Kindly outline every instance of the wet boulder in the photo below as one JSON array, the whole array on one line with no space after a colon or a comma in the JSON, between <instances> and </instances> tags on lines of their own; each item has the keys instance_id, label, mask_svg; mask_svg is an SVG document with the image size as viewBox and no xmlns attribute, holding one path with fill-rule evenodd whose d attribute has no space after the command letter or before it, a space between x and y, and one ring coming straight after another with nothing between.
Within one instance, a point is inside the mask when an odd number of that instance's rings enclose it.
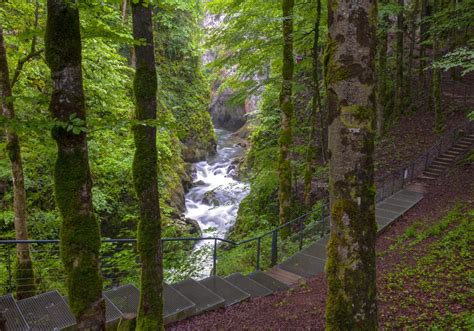
<instances>
[{"instance_id":1,"label":"wet boulder","mask_svg":"<svg viewBox=\"0 0 474 331\"><path fill-rule=\"evenodd\" d=\"M217 207L221 205L221 201L220 201L216 190L212 190L205 193L202 199L202 203L212 206Z\"/></svg>"}]
</instances>

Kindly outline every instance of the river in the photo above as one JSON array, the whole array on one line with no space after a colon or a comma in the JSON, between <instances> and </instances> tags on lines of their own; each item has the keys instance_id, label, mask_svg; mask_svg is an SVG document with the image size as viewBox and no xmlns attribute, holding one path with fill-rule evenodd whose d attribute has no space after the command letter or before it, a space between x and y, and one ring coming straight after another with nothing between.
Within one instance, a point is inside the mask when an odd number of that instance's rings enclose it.
<instances>
[{"instance_id":1,"label":"river","mask_svg":"<svg viewBox=\"0 0 474 331\"><path fill-rule=\"evenodd\" d=\"M217 144L216 154L206 160L193 164L194 169L193 186L186 195L186 211L185 216L197 221L203 232L203 237L212 236L225 237L230 228L234 225L236 218L240 202L249 193L249 188L247 184L239 181L236 177L236 160L243 154L243 148L237 144L237 140L232 136L232 132L216 128ZM206 267L200 273L204 276L209 275L212 267L212 259L209 255L205 260ZM200 242L196 244L195 249L199 249L205 246L213 245L212 241Z\"/></svg>"}]
</instances>

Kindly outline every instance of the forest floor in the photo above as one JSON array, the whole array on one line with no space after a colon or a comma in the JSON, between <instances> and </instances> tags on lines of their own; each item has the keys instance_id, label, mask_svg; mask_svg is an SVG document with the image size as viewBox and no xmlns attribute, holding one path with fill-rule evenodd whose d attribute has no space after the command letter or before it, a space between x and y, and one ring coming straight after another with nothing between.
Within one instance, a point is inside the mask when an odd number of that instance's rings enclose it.
<instances>
[{"instance_id":1,"label":"forest floor","mask_svg":"<svg viewBox=\"0 0 474 331\"><path fill-rule=\"evenodd\" d=\"M379 321L381 329L424 328L428 326L444 329L468 329L474 326L474 297L472 293L472 282L474 271L472 248L474 233L474 163L459 164L437 180L426 184L424 199L397 221L390 226L378 237L376 245L377 255L377 278ZM298 285L288 291L253 300L191 318L169 326L168 330L240 330L244 329L281 330L324 330L324 319L326 291L325 275L321 274Z\"/></svg>"}]
</instances>

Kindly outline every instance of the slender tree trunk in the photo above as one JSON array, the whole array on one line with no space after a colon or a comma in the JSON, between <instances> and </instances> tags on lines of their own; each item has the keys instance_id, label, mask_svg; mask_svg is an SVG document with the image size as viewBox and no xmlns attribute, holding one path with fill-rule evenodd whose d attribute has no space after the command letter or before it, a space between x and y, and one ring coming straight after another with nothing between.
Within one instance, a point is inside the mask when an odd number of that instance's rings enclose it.
<instances>
[{"instance_id":1,"label":"slender tree trunk","mask_svg":"<svg viewBox=\"0 0 474 331\"><path fill-rule=\"evenodd\" d=\"M439 68L433 67L432 72L432 102L435 114L435 118L434 129L435 132L442 132L444 128L444 118L442 110L441 99L441 73ZM433 33L432 38L433 45L432 54L432 60L434 64L439 58L440 48L439 43L440 45L439 39L440 37ZM434 15L440 10L440 0L434 0Z\"/></svg>"},{"instance_id":2,"label":"slender tree trunk","mask_svg":"<svg viewBox=\"0 0 474 331\"><path fill-rule=\"evenodd\" d=\"M121 14L123 22L126 23L128 19L128 4L127 0L122 0L121 7Z\"/></svg>"},{"instance_id":3,"label":"slender tree trunk","mask_svg":"<svg viewBox=\"0 0 474 331\"><path fill-rule=\"evenodd\" d=\"M7 126L5 129L6 134L8 155L11 163L14 195L13 200L15 217L14 221L15 235L17 240L28 240L27 221L27 209L26 194L24 184L24 177L21 154L19 138L13 129ZM16 298L20 300L35 295L35 283L33 267L28 244L16 244L16 250L17 262L15 271L16 289ZM6 51L2 27L0 27L0 96L3 116L10 120L15 119L15 114L9 75L9 71Z\"/></svg>"},{"instance_id":4,"label":"slender tree trunk","mask_svg":"<svg viewBox=\"0 0 474 331\"><path fill-rule=\"evenodd\" d=\"M78 330L105 330L105 305L102 295L102 280L99 267L100 231L93 210L91 189L92 183L88 157L87 135L85 131L86 117L84 94L82 81L80 24L78 8L69 0L47 0L48 12L45 39L46 61L51 71L53 86L50 109L55 120L72 125L71 119L75 119L74 130L69 130L59 125L54 128L52 134L57 143L58 151L54 172L55 194L56 201L62 220L60 235L61 242L60 246L62 259L66 273L66 281L70 306L77 320Z\"/></svg>"},{"instance_id":5,"label":"slender tree trunk","mask_svg":"<svg viewBox=\"0 0 474 331\"><path fill-rule=\"evenodd\" d=\"M406 78L407 84L406 89L410 104L412 108L415 107L414 102L414 93L419 89L414 87L412 83L413 81L413 72L414 52L416 41L417 17L419 4L419 0L415 0L413 6L410 19L410 40L408 60L407 79Z\"/></svg>"},{"instance_id":6,"label":"slender tree trunk","mask_svg":"<svg viewBox=\"0 0 474 331\"><path fill-rule=\"evenodd\" d=\"M136 330L158 330L163 329L163 309L162 292L163 274L161 236L161 222L159 202L157 166L156 127L145 125L138 125L134 127L135 153L133 164L133 177L135 189L138 196L140 211L140 219L138 227L138 248L142 262L140 302ZM134 90L136 101L135 113L136 119L141 121L145 120L156 119L156 112L157 76L155 62L153 38L152 7L143 0L132 4L133 34L135 40L144 40L146 44L135 45L136 63L136 72L134 82Z\"/></svg>"},{"instance_id":7,"label":"slender tree trunk","mask_svg":"<svg viewBox=\"0 0 474 331\"><path fill-rule=\"evenodd\" d=\"M384 133L385 119L388 114L387 108L388 102L387 79L387 69L388 35L388 31L390 23L389 16L387 13L382 18L383 25L380 31L380 38L378 66L378 72L377 81L378 85L377 102L377 120L376 124L377 130L377 136L381 137Z\"/></svg>"},{"instance_id":8,"label":"slender tree trunk","mask_svg":"<svg viewBox=\"0 0 474 331\"><path fill-rule=\"evenodd\" d=\"M420 12L420 39L419 62L419 70L418 74L419 78L418 79L421 84L422 92L426 94L427 84L426 75L425 71L426 65L426 48L424 44L427 38L427 23L424 21L428 15L427 10L428 0L421 0L420 7L421 5Z\"/></svg>"},{"instance_id":9,"label":"slender tree trunk","mask_svg":"<svg viewBox=\"0 0 474 331\"><path fill-rule=\"evenodd\" d=\"M292 100L292 84L294 67L293 48L293 18L294 0L282 0L283 24L283 69L282 71L283 79L279 102L281 111L281 127L279 143L280 152L279 153L279 216L280 224L284 224L290 220L291 214L292 197L291 190L292 175L290 157L290 147L292 143L292 127L291 127L294 110Z\"/></svg>"},{"instance_id":10,"label":"slender tree trunk","mask_svg":"<svg viewBox=\"0 0 474 331\"><path fill-rule=\"evenodd\" d=\"M318 126L321 133L320 138L321 149L323 156L325 153L325 144L324 123L325 123L321 105L321 103L319 69L319 32L321 17L321 0L317 0L317 8L315 24L314 28L313 55L312 63L313 67L313 94L311 114L311 124L310 135L307 150L305 174L304 175L304 204L308 210L311 206L311 187L314 171L314 164L316 157L316 152L317 148L316 137Z\"/></svg>"},{"instance_id":11,"label":"slender tree trunk","mask_svg":"<svg viewBox=\"0 0 474 331\"><path fill-rule=\"evenodd\" d=\"M373 163L375 119L375 54L377 6L375 1L362 0L357 3L331 0L328 4L328 21L329 27L327 59L329 122L329 145L330 165L329 180L331 219L331 230L326 268L329 289L326 310L326 330L377 330L377 318L375 272L375 241L376 235L375 208L374 163Z\"/></svg>"},{"instance_id":12,"label":"slender tree trunk","mask_svg":"<svg viewBox=\"0 0 474 331\"><path fill-rule=\"evenodd\" d=\"M399 118L399 116L403 113L404 99L404 75L403 70L404 72L404 0L398 0L399 8L399 12L397 16L396 48L396 84L395 91L394 110L394 114L395 118Z\"/></svg>"}]
</instances>

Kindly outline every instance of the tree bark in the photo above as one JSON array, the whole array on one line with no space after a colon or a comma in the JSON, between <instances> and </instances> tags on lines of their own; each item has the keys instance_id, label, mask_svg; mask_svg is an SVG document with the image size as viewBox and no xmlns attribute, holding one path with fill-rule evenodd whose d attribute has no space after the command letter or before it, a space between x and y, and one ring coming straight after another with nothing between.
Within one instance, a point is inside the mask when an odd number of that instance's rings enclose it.
<instances>
[{"instance_id":1,"label":"tree bark","mask_svg":"<svg viewBox=\"0 0 474 331\"><path fill-rule=\"evenodd\" d=\"M389 14L385 14L382 18L382 23L383 25L380 31L380 35L379 40L380 40L378 56L378 69L377 82L378 86L377 101L377 120L376 124L377 130L377 136L381 137L384 133L385 119L388 115L388 110L387 112L389 98L389 94L387 90L387 69L388 71L387 63L388 41L388 31L390 24Z\"/></svg>"},{"instance_id":2,"label":"tree bark","mask_svg":"<svg viewBox=\"0 0 474 331\"><path fill-rule=\"evenodd\" d=\"M314 164L316 157L316 152L317 148L316 137L318 126L321 133L320 138L321 149L324 161L326 158L325 156L326 142L324 130L325 122L321 104L319 68L319 35L321 16L321 0L317 0L317 5L316 18L314 28L313 51L312 65L313 83L313 94L311 114L311 125L306 160L306 164L304 178L304 204L308 210L311 206L311 194L312 182L314 171Z\"/></svg>"},{"instance_id":3,"label":"tree bark","mask_svg":"<svg viewBox=\"0 0 474 331\"><path fill-rule=\"evenodd\" d=\"M292 127L291 127L294 109L292 99L292 84L294 68L293 47L293 18L294 0L282 0L283 26L283 64L282 75L283 79L280 94L279 101L281 112L281 126L279 142L279 215L280 225L289 221L291 217L292 196L291 191L292 174L290 156L290 149L292 142ZM283 232L287 232L285 229Z\"/></svg>"},{"instance_id":4,"label":"tree bark","mask_svg":"<svg viewBox=\"0 0 474 331\"><path fill-rule=\"evenodd\" d=\"M50 110L55 120L73 127L68 129L66 125L58 125L53 128L52 134L57 144L58 152L54 172L54 185L56 202L62 219L60 238L61 257L65 268L70 307L76 317L78 330L105 330L105 305L102 295L102 280L99 269L100 230L93 211L91 187L92 183L88 157L87 135L85 131L86 116L81 63L81 43L79 13L76 4L67 0L47 0L47 12L48 10L45 39L45 47L46 61L50 69L53 82L53 88L50 106Z\"/></svg>"},{"instance_id":5,"label":"tree bark","mask_svg":"<svg viewBox=\"0 0 474 331\"><path fill-rule=\"evenodd\" d=\"M13 199L15 219L14 220L15 236L17 240L28 240L27 221L27 208L26 193L24 183L24 176L19 138L15 131L11 127L7 126L5 128L7 144L7 150L11 165L13 181L13 187L14 195ZM35 295L35 281L32 261L28 244L16 244L16 251L17 261L15 270L16 290L16 298L20 300ZM3 29L4 28L0 27L0 96L3 116L12 121L15 117L15 113L9 76L9 72L6 49L4 40Z\"/></svg>"},{"instance_id":6,"label":"tree bark","mask_svg":"<svg viewBox=\"0 0 474 331\"><path fill-rule=\"evenodd\" d=\"M326 309L326 329L331 330L377 330L377 318L375 272L375 239L376 233L375 208L374 165L373 161L375 121L375 51L377 11L376 1L362 0L356 3L330 0L328 4L328 16L329 32L326 59L328 87L329 125L329 182L331 217L331 229L326 267L328 283L328 293Z\"/></svg>"},{"instance_id":7,"label":"tree bark","mask_svg":"<svg viewBox=\"0 0 474 331\"><path fill-rule=\"evenodd\" d=\"M413 81L413 72L414 52L416 41L417 17L419 4L419 0L415 0L414 2L412 11L410 15L410 40L408 60L407 79L406 78L407 84L407 93L411 108L415 107L414 104L413 92L418 90L418 88L413 89L414 87L412 83Z\"/></svg>"},{"instance_id":8,"label":"tree bark","mask_svg":"<svg viewBox=\"0 0 474 331\"><path fill-rule=\"evenodd\" d=\"M403 101L404 93L404 28L404 0L398 0L399 10L397 17L396 45L396 84L395 91L394 110L394 114L395 118L399 118L403 112L404 100Z\"/></svg>"},{"instance_id":9,"label":"tree bark","mask_svg":"<svg viewBox=\"0 0 474 331\"><path fill-rule=\"evenodd\" d=\"M156 135L156 128L152 126L139 124L134 127L135 153L133 164L133 177L135 189L138 196L140 211L140 219L138 227L138 248L142 262L140 302L136 330L158 330L163 329L163 307L162 294L163 272L161 238L161 223L158 187ZM146 44L142 45L135 44L136 64L136 72L134 82L134 90L136 101L135 113L136 119L141 121L156 119L156 109L157 77L154 51L152 13L151 6L144 1L132 4L133 30L133 37L137 40L144 40Z\"/></svg>"},{"instance_id":10,"label":"tree bark","mask_svg":"<svg viewBox=\"0 0 474 331\"><path fill-rule=\"evenodd\" d=\"M435 115L434 132L442 132L444 128L444 118L442 110L441 99L441 72L439 68L433 66L432 73L432 102L434 110ZM432 37L433 48L432 51L432 62L434 63L439 60L440 47L439 36L433 34ZM440 0L434 0L433 6L434 12L435 15L440 9Z\"/></svg>"},{"instance_id":11,"label":"tree bark","mask_svg":"<svg viewBox=\"0 0 474 331\"><path fill-rule=\"evenodd\" d=\"M419 61L419 69L418 74L419 78L418 79L421 83L423 93L425 94L427 87L427 83L425 71L426 63L426 48L424 44L427 38L427 24L424 20L428 15L428 0L421 0L420 17L420 38Z\"/></svg>"}]
</instances>

